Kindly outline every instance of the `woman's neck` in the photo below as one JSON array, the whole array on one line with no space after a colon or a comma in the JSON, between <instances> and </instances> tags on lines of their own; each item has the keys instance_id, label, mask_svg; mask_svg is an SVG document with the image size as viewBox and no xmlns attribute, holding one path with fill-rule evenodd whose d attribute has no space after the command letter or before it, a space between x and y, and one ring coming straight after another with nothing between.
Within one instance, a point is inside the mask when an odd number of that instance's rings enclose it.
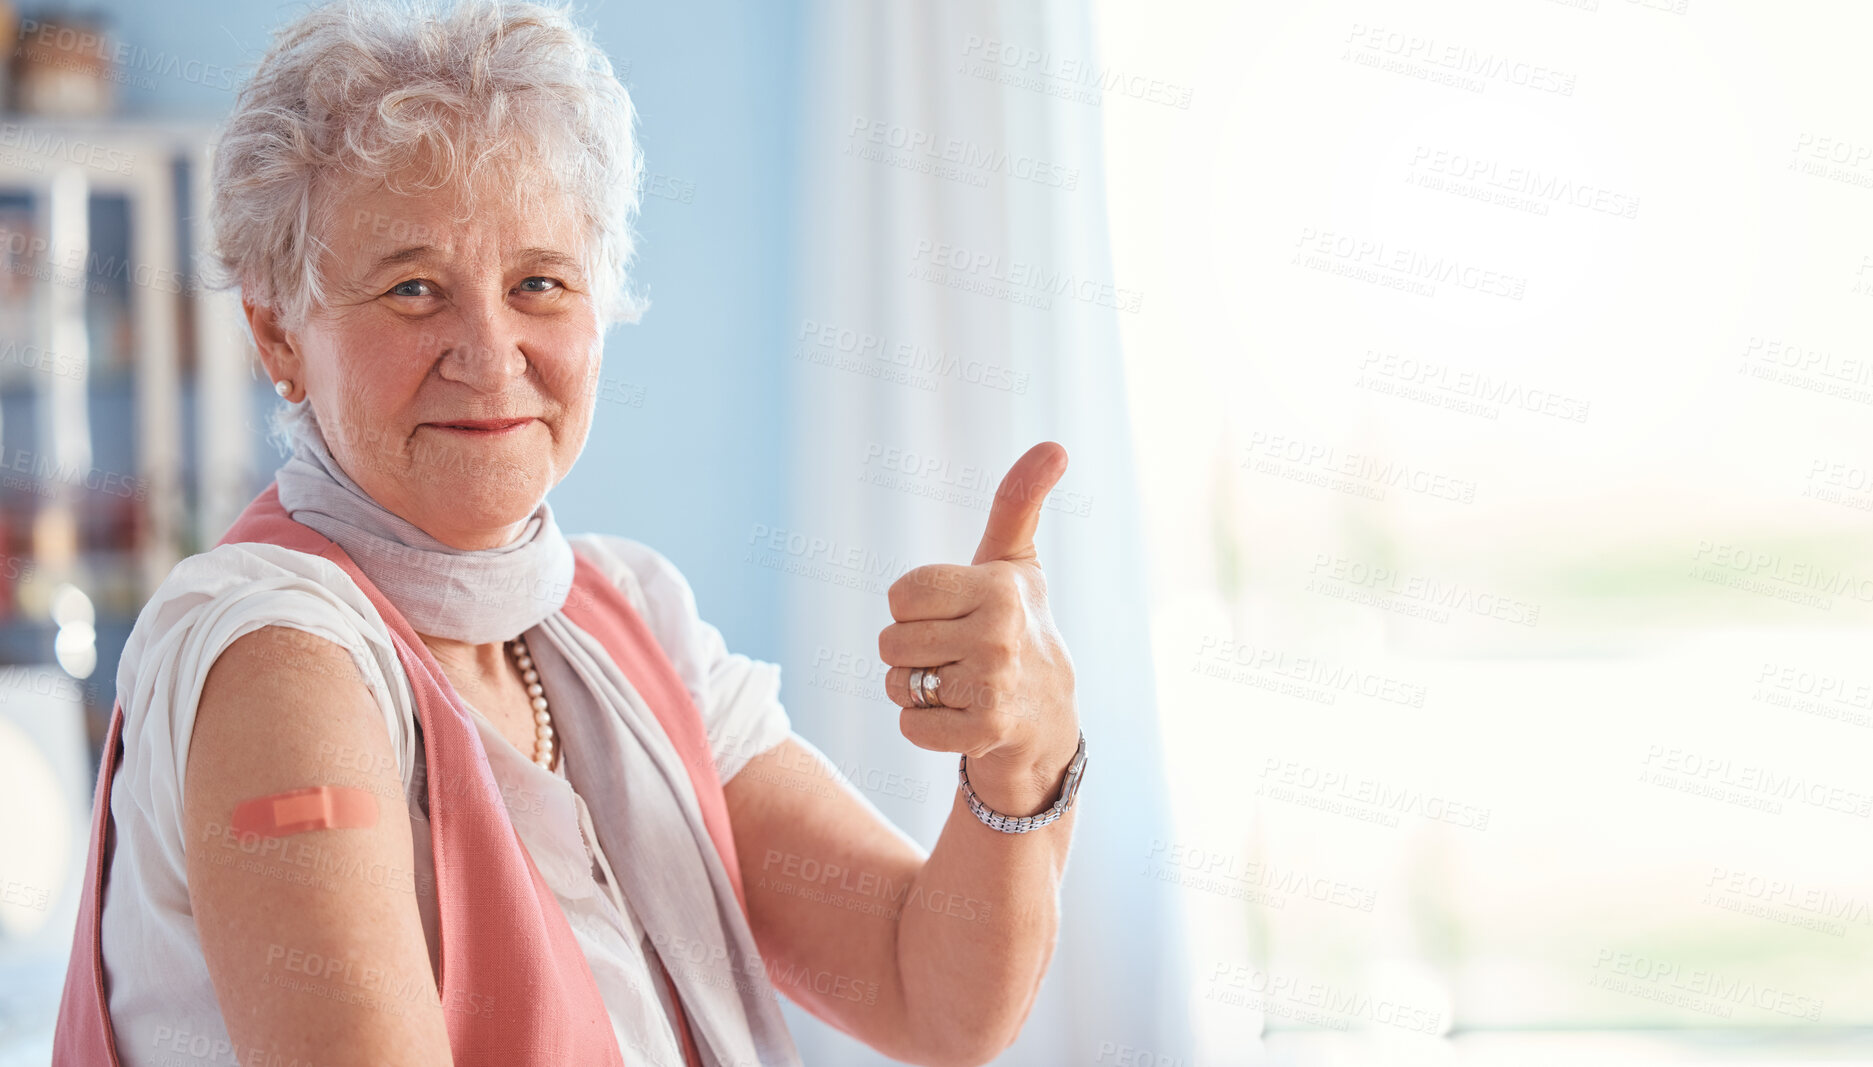
<instances>
[{"instance_id":1,"label":"woman's neck","mask_svg":"<svg viewBox=\"0 0 1873 1067\"><path fill-rule=\"evenodd\" d=\"M506 641L476 644L418 633L418 637L430 650L446 674L453 679L464 677L476 679L485 683L501 677L511 671L507 660Z\"/></svg>"}]
</instances>

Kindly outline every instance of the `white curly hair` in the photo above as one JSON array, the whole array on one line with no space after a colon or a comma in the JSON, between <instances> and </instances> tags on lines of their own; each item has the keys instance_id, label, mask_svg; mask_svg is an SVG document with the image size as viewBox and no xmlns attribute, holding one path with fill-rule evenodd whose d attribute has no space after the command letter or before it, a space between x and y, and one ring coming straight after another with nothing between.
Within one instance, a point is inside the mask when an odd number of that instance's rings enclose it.
<instances>
[{"instance_id":1,"label":"white curly hair","mask_svg":"<svg viewBox=\"0 0 1873 1067\"><path fill-rule=\"evenodd\" d=\"M326 297L323 236L344 193L358 183L388 182L398 193L448 189L504 190L519 202L539 197L540 185L502 179L526 170L570 202L586 224L585 260L601 325L637 321L646 305L627 289L643 170L634 106L608 58L562 6L520 0L338 0L310 10L278 31L241 92L214 148L209 211L215 238L210 280L276 312L287 326L298 326ZM302 403L283 405L272 434L282 445Z\"/></svg>"}]
</instances>

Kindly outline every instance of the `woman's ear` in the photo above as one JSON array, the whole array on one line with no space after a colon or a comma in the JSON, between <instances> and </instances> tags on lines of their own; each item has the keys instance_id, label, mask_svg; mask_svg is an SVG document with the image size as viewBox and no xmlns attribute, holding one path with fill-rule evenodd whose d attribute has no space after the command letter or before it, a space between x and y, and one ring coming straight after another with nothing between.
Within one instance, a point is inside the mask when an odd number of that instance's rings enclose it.
<instances>
[{"instance_id":1,"label":"woman's ear","mask_svg":"<svg viewBox=\"0 0 1873 1067\"><path fill-rule=\"evenodd\" d=\"M304 387L301 372L301 362L292 338L281 322L275 309L252 301L243 295L242 306L262 362L273 381L292 380L296 390Z\"/></svg>"}]
</instances>

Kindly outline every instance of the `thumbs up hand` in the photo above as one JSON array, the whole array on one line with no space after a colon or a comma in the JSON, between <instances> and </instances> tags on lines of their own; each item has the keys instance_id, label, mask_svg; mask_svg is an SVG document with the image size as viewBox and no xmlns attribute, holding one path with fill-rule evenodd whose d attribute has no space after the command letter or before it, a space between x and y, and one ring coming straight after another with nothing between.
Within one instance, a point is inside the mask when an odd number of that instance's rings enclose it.
<instances>
[{"instance_id":1,"label":"thumbs up hand","mask_svg":"<svg viewBox=\"0 0 1873 1067\"><path fill-rule=\"evenodd\" d=\"M1051 441L1035 445L1019 458L1000 483L972 564L928 564L907 571L888 588L888 603L895 622L880 631L880 656L890 666L885 681L887 695L901 707L900 730L917 747L967 755L971 785L986 805L1016 817L1042 812L1056 800L1064 773L1077 748L1079 731L1072 662L1048 608L1045 582L1033 541L1045 498L1064 473L1068 460L1063 446ZM908 687L913 668L936 669L938 706L922 707Z\"/></svg>"}]
</instances>

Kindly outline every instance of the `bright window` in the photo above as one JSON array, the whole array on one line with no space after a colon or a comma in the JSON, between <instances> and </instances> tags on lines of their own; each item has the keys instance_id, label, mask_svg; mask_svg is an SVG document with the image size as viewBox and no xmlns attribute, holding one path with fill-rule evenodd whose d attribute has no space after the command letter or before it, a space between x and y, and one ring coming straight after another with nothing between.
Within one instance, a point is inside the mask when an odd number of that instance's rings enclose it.
<instances>
[{"instance_id":1,"label":"bright window","mask_svg":"<svg viewBox=\"0 0 1873 1067\"><path fill-rule=\"evenodd\" d=\"M1120 317L1153 572L1155 655L1178 829L1157 858L1188 885L1194 1014L1211 1055L1268 1030L1706 1029L1799 1030L1873 1023L1864 965L1873 927L1873 434L1873 128L1858 75L1868 12L1643 0L1469 4L1129 4L1097 4L1103 67L1189 88L1188 107L1113 91L1103 96L1116 283L1143 292L1142 313Z\"/></svg>"}]
</instances>

